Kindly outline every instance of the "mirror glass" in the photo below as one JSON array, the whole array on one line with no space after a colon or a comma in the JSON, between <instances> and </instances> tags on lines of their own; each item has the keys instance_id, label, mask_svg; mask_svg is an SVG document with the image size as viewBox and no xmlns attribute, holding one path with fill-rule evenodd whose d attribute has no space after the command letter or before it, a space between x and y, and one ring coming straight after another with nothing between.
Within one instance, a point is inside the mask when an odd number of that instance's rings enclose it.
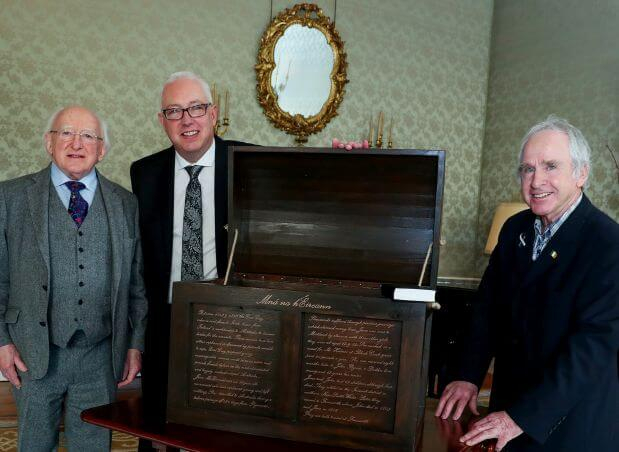
<instances>
[{"instance_id":1,"label":"mirror glass","mask_svg":"<svg viewBox=\"0 0 619 452\"><path fill-rule=\"evenodd\" d=\"M324 34L316 28L311 28L296 24L292 24L284 33L275 45L274 54L275 67L271 77L271 86L278 98L277 103L282 110L292 115L299 114L306 118L318 114L329 97L331 86L331 74L334 63L334 53Z\"/></svg>"}]
</instances>

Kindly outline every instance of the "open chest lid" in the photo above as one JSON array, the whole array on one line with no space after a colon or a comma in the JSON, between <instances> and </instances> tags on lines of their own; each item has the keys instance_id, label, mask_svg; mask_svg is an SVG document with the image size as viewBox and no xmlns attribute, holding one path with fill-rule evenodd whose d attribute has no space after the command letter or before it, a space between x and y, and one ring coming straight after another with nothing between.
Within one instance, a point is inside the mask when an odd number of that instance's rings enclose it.
<instances>
[{"instance_id":1,"label":"open chest lid","mask_svg":"<svg viewBox=\"0 0 619 452\"><path fill-rule=\"evenodd\" d=\"M234 231L239 230L234 256L234 272L241 273L383 283L416 286L428 255L422 286L435 288L436 284L444 175L445 151L405 150L362 150L350 151L315 148L231 147L228 169L229 248L233 244Z\"/></svg>"}]
</instances>

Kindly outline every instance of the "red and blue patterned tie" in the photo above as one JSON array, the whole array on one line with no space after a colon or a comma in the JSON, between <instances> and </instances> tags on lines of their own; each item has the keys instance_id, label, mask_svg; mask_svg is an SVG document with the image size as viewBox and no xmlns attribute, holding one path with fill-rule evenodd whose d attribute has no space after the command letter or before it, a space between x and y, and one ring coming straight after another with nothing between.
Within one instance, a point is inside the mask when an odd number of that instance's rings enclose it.
<instances>
[{"instance_id":1,"label":"red and blue patterned tie","mask_svg":"<svg viewBox=\"0 0 619 452\"><path fill-rule=\"evenodd\" d=\"M65 183L71 192L70 200L68 208L68 212L78 227L79 228L83 222L88 212L88 204L80 194L79 191L86 187L83 183L75 181L69 181Z\"/></svg>"}]
</instances>

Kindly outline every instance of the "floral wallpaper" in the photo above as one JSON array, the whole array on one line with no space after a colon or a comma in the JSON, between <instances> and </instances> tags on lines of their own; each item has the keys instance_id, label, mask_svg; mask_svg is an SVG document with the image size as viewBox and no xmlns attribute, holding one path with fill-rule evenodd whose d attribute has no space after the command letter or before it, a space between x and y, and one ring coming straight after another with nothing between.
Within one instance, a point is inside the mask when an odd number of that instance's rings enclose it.
<instances>
[{"instance_id":1,"label":"floral wallpaper","mask_svg":"<svg viewBox=\"0 0 619 452\"><path fill-rule=\"evenodd\" d=\"M38 170L49 162L40 142L48 116L60 106L77 103L96 109L110 126L113 147L99 167L106 176L128 187L130 162L170 145L156 118L161 85L170 73L180 70L192 70L230 91L230 129L226 137L275 147L293 145L293 138L270 126L256 99L254 66L260 38L273 15L294 2L277 0L181 0L174 2L159 0L58 0L3 0L0 23L0 181ZM387 124L393 119L394 147L447 150L440 274L444 276L466 276L476 272L479 203L493 2L489 0L328 0L318 3L327 15L334 18L348 55L348 82L339 114L319 135L310 137L309 146L329 146L332 137L361 138L366 135L370 116L384 110Z\"/></svg>"},{"instance_id":2,"label":"floral wallpaper","mask_svg":"<svg viewBox=\"0 0 619 452\"><path fill-rule=\"evenodd\" d=\"M619 112L619 54L616 44L619 40L619 2L615 0L600 0L592 2L583 2L576 0L495 0L487 114L483 154L478 242L478 271L480 275L487 264L487 258L481 255L489 229L495 207L502 201L520 201L519 184L515 178L520 141L529 128L552 113L564 117L582 130L592 149L592 169L586 193L595 204L613 218L619 220L619 176L606 145L611 145L619 159L619 130L617 121Z\"/></svg>"}]
</instances>

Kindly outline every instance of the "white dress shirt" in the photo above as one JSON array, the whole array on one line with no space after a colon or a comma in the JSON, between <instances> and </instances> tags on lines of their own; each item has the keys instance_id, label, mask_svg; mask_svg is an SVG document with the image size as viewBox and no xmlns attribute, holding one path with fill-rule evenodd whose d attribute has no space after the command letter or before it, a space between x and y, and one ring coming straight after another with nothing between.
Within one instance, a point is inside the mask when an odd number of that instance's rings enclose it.
<instances>
[{"instance_id":1,"label":"white dress shirt","mask_svg":"<svg viewBox=\"0 0 619 452\"><path fill-rule=\"evenodd\" d=\"M172 283L181 279L182 244L183 224L186 188L190 180L189 175L185 167L193 165L203 166L198 178L201 185L202 199L202 241L203 263L203 279L207 280L217 278L216 244L215 237L215 213L214 190L215 152L215 143L214 140L207 152L195 163L189 163L176 152L175 157L174 184L174 207L172 253L171 275L168 302L172 303Z\"/></svg>"},{"instance_id":2,"label":"white dress shirt","mask_svg":"<svg viewBox=\"0 0 619 452\"><path fill-rule=\"evenodd\" d=\"M51 181L55 188L64 207L68 209L71 193L70 189L64 184L72 179L63 173L53 161L51 167ZM98 183L97 175L94 167L89 173L78 181L85 185L84 189L80 190L80 194L85 201L91 206Z\"/></svg>"}]
</instances>

